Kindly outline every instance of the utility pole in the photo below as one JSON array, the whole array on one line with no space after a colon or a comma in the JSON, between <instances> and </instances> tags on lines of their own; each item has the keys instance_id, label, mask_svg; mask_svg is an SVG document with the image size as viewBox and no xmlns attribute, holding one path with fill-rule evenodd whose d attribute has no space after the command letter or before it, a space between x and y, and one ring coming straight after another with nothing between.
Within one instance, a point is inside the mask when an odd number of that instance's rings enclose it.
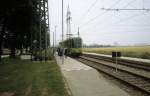
<instances>
[{"instance_id":1,"label":"utility pole","mask_svg":"<svg viewBox=\"0 0 150 96\"><path fill-rule=\"evenodd\" d=\"M64 5L64 1L62 0L62 43L63 43L64 40L64 7L63 9ZM62 64L64 64L64 56L63 52L62 53ZM63 44L62 45L62 51L64 50L64 48Z\"/></svg>"},{"instance_id":2,"label":"utility pole","mask_svg":"<svg viewBox=\"0 0 150 96\"><path fill-rule=\"evenodd\" d=\"M79 30L80 30L78 26L78 39L80 36Z\"/></svg>"},{"instance_id":3,"label":"utility pole","mask_svg":"<svg viewBox=\"0 0 150 96\"><path fill-rule=\"evenodd\" d=\"M77 46L78 44L77 48L81 47L80 46L79 47L80 43L79 37L80 39L79 27L78 28L78 35L77 33L78 37L78 42Z\"/></svg>"},{"instance_id":4,"label":"utility pole","mask_svg":"<svg viewBox=\"0 0 150 96\"><path fill-rule=\"evenodd\" d=\"M42 16L42 12L41 5L42 7L41 0L39 0L39 10L40 20L39 24L40 22L39 27L39 32L40 30L39 35L39 40L40 38L39 43L40 41L39 48L41 58L42 56L42 45L41 32L41 22Z\"/></svg>"},{"instance_id":5,"label":"utility pole","mask_svg":"<svg viewBox=\"0 0 150 96\"><path fill-rule=\"evenodd\" d=\"M56 31L57 27L56 25L55 27L55 49L56 47L56 39L57 29Z\"/></svg>"},{"instance_id":6,"label":"utility pole","mask_svg":"<svg viewBox=\"0 0 150 96\"><path fill-rule=\"evenodd\" d=\"M145 6L144 1L145 0L142 0L143 4L143 9L145 9L144 4Z\"/></svg>"},{"instance_id":7,"label":"utility pole","mask_svg":"<svg viewBox=\"0 0 150 96\"><path fill-rule=\"evenodd\" d=\"M63 9L64 5L64 3L63 5L64 1L62 0L62 43L64 39L64 7Z\"/></svg>"},{"instance_id":8,"label":"utility pole","mask_svg":"<svg viewBox=\"0 0 150 96\"><path fill-rule=\"evenodd\" d=\"M47 13L47 26L48 30L47 31L49 35L48 34L49 38L49 49L51 45L50 32L50 24L49 19L50 21L49 16L49 10L48 3L49 5L48 0L47 1L47 11L46 9ZM47 40L48 40L48 39L47 38ZM47 43L48 45L48 42ZM48 47L48 46L47 45L47 47Z\"/></svg>"},{"instance_id":9,"label":"utility pole","mask_svg":"<svg viewBox=\"0 0 150 96\"><path fill-rule=\"evenodd\" d=\"M44 27L45 39L45 60L46 62L47 54L47 26L44 26L45 28ZM49 2L47 0L43 0L43 4L44 10L43 9L44 13L44 24L46 25L46 7L47 7L49 6L45 6L48 4L45 4Z\"/></svg>"},{"instance_id":10,"label":"utility pole","mask_svg":"<svg viewBox=\"0 0 150 96\"><path fill-rule=\"evenodd\" d=\"M55 43L54 45L55 39L55 35L54 37L55 32L53 30L53 55L55 52Z\"/></svg>"}]
</instances>

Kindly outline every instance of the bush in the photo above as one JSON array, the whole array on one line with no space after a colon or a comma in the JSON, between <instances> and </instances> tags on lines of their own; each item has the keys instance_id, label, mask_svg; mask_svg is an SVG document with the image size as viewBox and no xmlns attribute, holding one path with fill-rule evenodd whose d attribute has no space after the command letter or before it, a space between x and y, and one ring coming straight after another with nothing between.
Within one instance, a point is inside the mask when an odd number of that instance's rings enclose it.
<instances>
[{"instance_id":1,"label":"bush","mask_svg":"<svg viewBox=\"0 0 150 96\"><path fill-rule=\"evenodd\" d=\"M146 59L150 59L150 53L146 52L141 54L141 58Z\"/></svg>"}]
</instances>

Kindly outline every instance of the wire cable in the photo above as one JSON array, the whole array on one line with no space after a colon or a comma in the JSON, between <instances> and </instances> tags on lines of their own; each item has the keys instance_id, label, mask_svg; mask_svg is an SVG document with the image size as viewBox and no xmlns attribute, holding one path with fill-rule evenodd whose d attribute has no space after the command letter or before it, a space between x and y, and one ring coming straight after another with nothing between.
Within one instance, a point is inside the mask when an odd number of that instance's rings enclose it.
<instances>
[{"instance_id":1,"label":"wire cable","mask_svg":"<svg viewBox=\"0 0 150 96\"><path fill-rule=\"evenodd\" d=\"M122 7L124 8L128 7L131 3L135 2L137 0L131 0L133 1L128 2L126 6ZM132 6L132 7L136 8L133 6Z\"/></svg>"},{"instance_id":2,"label":"wire cable","mask_svg":"<svg viewBox=\"0 0 150 96\"><path fill-rule=\"evenodd\" d=\"M132 19L136 17L138 17L142 15L146 15L144 14L148 12L144 12L141 14L142 13L138 14L140 13L136 14L132 15L132 16L125 18L115 22L115 23L112 24L118 24L122 22L125 22ZM102 28L101 26L101 29L107 27L105 26L109 26L109 24L105 24ZM100 28L100 27L99 26L99 28Z\"/></svg>"},{"instance_id":3,"label":"wire cable","mask_svg":"<svg viewBox=\"0 0 150 96\"><path fill-rule=\"evenodd\" d=\"M139 14L137 14L130 17L125 18L125 20L123 19L118 19L120 20L115 23L119 23L122 22L127 21L133 18L141 15L141 13ZM132 0L132 1L128 3L125 7L126 7L131 3L137 0ZM97 24L94 26L99 25L101 24ZM145 12L146 13L149 11ZM88 23L91 21L87 22ZM106 12L106 11L105 10L105 12ZM143 14L144 14L144 13L143 12ZM94 19L95 19L95 18L94 17ZM101 20L101 22L102 22L102 21ZM89 28L89 27L88 26L88 28Z\"/></svg>"},{"instance_id":4,"label":"wire cable","mask_svg":"<svg viewBox=\"0 0 150 96\"><path fill-rule=\"evenodd\" d=\"M81 28L86 25L90 23L88 22L91 22L98 18L102 16L109 11L104 11L104 12L99 14L85 23L81 25L80 24L80 28ZM115 7L121 0L118 0L110 7L109 8Z\"/></svg>"},{"instance_id":5,"label":"wire cable","mask_svg":"<svg viewBox=\"0 0 150 96\"><path fill-rule=\"evenodd\" d=\"M92 4L84 14L84 16L83 14L79 20L80 21L84 19L88 14L91 10L96 4L98 0L95 0L93 4L92 2Z\"/></svg>"}]
</instances>

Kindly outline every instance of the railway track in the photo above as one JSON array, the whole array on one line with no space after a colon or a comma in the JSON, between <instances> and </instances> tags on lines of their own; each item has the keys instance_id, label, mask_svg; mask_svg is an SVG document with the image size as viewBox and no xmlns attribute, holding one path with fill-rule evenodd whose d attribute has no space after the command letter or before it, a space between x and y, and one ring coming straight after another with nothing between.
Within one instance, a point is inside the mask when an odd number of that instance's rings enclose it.
<instances>
[{"instance_id":1,"label":"railway track","mask_svg":"<svg viewBox=\"0 0 150 96\"><path fill-rule=\"evenodd\" d=\"M119 58L117 62L118 62L118 64L126 66L135 68L144 70L145 71L150 71L150 63L136 61L128 60L126 60ZM87 54L83 54L83 56L90 57L97 59L106 61L110 62L115 63L115 60L114 59L110 57L100 56Z\"/></svg>"},{"instance_id":2,"label":"railway track","mask_svg":"<svg viewBox=\"0 0 150 96\"><path fill-rule=\"evenodd\" d=\"M147 95L145 96L150 96L150 73L148 71L144 71L137 69L131 68L127 66L123 67L123 65L117 65L114 63L94 58L94 56L92 57L85 56L81 56L78 58L78 62L79 61L100 71L114 78L119 80L120 81L133 87L139 90L145 94ZM117 67L117 71L116 69Z\"/></svg>"}]
</instances>

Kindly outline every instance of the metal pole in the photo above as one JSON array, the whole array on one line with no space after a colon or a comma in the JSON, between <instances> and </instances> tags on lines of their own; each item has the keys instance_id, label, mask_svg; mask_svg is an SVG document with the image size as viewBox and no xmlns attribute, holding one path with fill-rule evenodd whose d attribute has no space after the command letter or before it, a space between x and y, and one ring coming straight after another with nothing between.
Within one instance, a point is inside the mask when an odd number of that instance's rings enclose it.
<instances>
[{"instance_id":1,"label":"metal pole","mask_svg":"<svg viewBox=\"0 0 150 96\"><path fill-rule=\"evenodd\" d=\"M117 71L117 62L118 64L117 59L117 51L116 53L116 58L115 56L116 62L116 73Z\"/></svg>"},{"instance_id":2,"label":"metal pole","mask_svg":"<svg viewBox=\"0 0 150 96\"><path fill-rule=\"evenodd\" d=\"M57 29L56 31L57 27L56 25L55 27L55 49L56 47L56 33Z\"/></svg>"},{"instance_id":3,"label":"metal pole","mask_svg":"<svg viewBox=\"0 0 150 96\"><path fill-rule=\"evenodd\" d=\"M63 0L62 1L62 42L64 39L64 13L63 2L64 4Z\"/></svg>"},{"instance_id":4,"label":"metal pole","mask_svg":"<svg viewBox=\"0 0 150 96\"><path fill-rule=\"evenodd\" d=\"M54 33L53 31L53 55L55 51L54 50L54 43L55 39L54 36L55 38Z\"/></svg>"},{"instance_id":5,"label":"metal pole","mask_svg":"<svg viewBox=\"0 0 150 96\"><path fill-rule=\"evenodd\" d=\"M79 31L80 30L78 26L78 39L77 48L80 48L79 43L80 43L79 36L80 38L79 34L80 36Z\"/></svg>"},{"instance_id":6,"label":"metal pole","mask_svg":"<svg viewBox=\"0 0 150 96\"><path fill-rule=\"evenodd\" d=\"M48 4L48 0L47 1L47 12L48 18L47 16L48 22L48 28L49 36L49 40L50 44L49 42L49 48L51 46L51 42L50 33L51 29L50 31L50 27L49 14L49 9Z\"/></svg>"},{"instance_id":7,"label":"metal pole","mask_svg":"<svg viewBox=\"0 0 150 96\"><path fill-rule=\"evenodd\" d=\"M39 8L40 20L40 25L39 23L40 31L39 29L40 33L39 35L40 39L39 41L40 41L40 55L42 58L42 47L41 46L42 46L41 33L41 16L42 18L41 14L42 16L41 7L41 0L38 1L40 1L39 6L40 10Z\"/></svg>"},{"instance_id":8,"label":"metal pole","mask_svg":"<svg viewBox=\"0 0 150 96\"><path fill-rule=\"evenodd\" d=\"M30 52L31 50L30 54L31 52L31 58L30 56L31 62L32 60L33 56L32 58L33 54L33 48L32 44L33 46L32 41L33 43L32 37L32 33L29 35L31 35L30 44L31 42L30 47Z\"/></svg>"},{"instance_id":9,"label":"metal pole","mask_svg":"<svg viewBox=\"0 0 150 96\"><path fill-rule=\"evenodd\" d=\"M44 13L44 21L45 27L44 25L45 38L45 60L46 62L47 54L47 29L46 26L47 28L46 23L46 11L45 7L46 9L45 3L46 5L46 0L43 0Z\"/></svg>"},{"instance_id":10,"label":"metal pole","mask_svg":"<svg viewBox=\"0 0 150 96\"><path fill-rule=\"evenodd\" d=\"M144 0L143 1L143 9L145 9L144 4Z\"/></svg>"},{"instance_id":11,"label":"metal pole","mask_svg":"<svg viewBox=\"0 0 150 96\"><path fill-rule=\"evenodd\" d=\"M63 5L64 1L62 0L62 43L64 39L64 7L63 9L64 5L64 3ZM64 59L63 52L62 53L62 64L64 64ZM62 51L64 51L63 45L62 48L63 50Z\"/></svg>"}]
</instances>

